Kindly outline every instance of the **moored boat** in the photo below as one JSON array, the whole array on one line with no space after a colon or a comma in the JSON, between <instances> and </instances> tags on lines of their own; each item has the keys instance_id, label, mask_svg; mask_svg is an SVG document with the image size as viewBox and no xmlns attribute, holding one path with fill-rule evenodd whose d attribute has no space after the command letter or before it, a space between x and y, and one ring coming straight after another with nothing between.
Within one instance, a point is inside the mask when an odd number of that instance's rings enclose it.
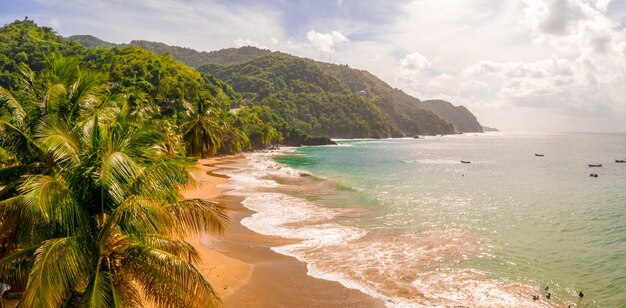
<instances>
[{"instance_id":1,"label":"moored boat","mask_svg":"<svg viewBox=\"0 0 626 308\"><path fill-rule=\"evenodd\" d=\"M615 160L616 163L626 163L626 160Z\"/></svg>"},{"instance_id":2,"label":"moored boat","mask_svg":"<svg viewBox=\"0 0 626 308\"><path fill-rule=\"evenodd\" d=\"M544 157L544 154L535 154L536 157Z\"/></svg>"},{"instance_id":3,"label":"moored boat","mask_svg":"<svg viewBox=\"0 0 626 308\"><path fill-rule=\"evenodd\" d=\"M588 167L602 167L602 164L588 164Z\"/></svg>"},{"instance_id":4,"label":"moored boat","mask_svg":"<svg viewBox=\"0 0 626 308\"><path fill-rule=\"evenodd\" d=\"M467 161L461 160L461 163L468 164L472 163L469 161Z\"/></svg>"}]
</instances>

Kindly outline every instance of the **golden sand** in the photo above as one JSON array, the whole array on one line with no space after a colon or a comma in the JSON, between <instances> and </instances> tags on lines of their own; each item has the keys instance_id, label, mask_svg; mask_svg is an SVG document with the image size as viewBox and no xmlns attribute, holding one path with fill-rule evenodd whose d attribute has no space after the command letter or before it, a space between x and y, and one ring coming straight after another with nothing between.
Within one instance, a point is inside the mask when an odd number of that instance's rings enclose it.
<instances>
[{"instance_id":1,"label":"golden sand","mask_svg":"<svg viewBox=\"0 0 626 308\"><path fill-rule=\"evenodd\" d=\"M247 163L246 159L240 156L233 156L199 161L194 174L198 183L197 188L183 192L186 198L204 198L224 204L228 209L232 222L223 236L205 235L200 240L190 241L200 251L202 259L198 267L218 292L225 307L383 307L383 303L357 290L347 288L339 283L315 278L308 275L306 264L294 258L275 253L270 248L293 241L280 238L262 235L253 232L240 224L240 220L254 213L241 205L241 198L222 194L224 190L215 186L229 182L227 178L221 176L220 170L241 167Z\"/></svg>"}]
</instances>

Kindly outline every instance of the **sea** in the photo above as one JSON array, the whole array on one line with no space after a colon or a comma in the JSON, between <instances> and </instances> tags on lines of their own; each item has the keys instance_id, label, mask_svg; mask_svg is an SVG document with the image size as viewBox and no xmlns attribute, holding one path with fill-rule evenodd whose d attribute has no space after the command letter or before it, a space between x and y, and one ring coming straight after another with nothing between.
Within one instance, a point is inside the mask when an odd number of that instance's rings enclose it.
<instances>
[{"instance_id":1,"label":"sea","mask_svg":"<svg viewBox=\"0 0 626 308\"><path fill-rule=\"evenodd\" d=\"M349 288L355 288L382 300L390 307L626 307L626 165L614 160L626 159L626 134L574 133L486 133L383 140L337 140L338 145L292 148L269 152L247 154L248 167L224 171L231 177L231 194L244 196L243 205L256 212L241 223L258 233L302 240L296 243L272 248L277 252L294 257L307 263L309 275L339 282ZM602 164L602 167L588 167L588 164Z\"/></svg>"}]
</instances>

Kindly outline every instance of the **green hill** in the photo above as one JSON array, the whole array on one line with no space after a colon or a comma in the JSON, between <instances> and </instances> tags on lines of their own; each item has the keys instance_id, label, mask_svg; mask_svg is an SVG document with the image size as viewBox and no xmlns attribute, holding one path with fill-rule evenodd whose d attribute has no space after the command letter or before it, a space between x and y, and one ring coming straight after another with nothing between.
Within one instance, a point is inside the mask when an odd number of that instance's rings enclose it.
<instances>
[{"instance_id":1,"label":"green hill","mask_svg":"<svg viewBox=\"0 0 626 308\"><path fill-rule=\"evenodd\" d=\"M412 135L408 132L417 131L423 134L438 134L453 133L455 130L447 131L448 127L444 129L440 124L442 119L449 123L454 124L450 119L437 112L439 110L425 108L424 104L418 99L409 95L398 89L393 88L368 71L355 69L345 65L339 65L328 63L314 62L326 72L338 80L343 86L347 88L353 93L369 99L389 116L392 122L402 131L407 135Z\"/></svg>"},{"instance_id":2,"label":"green hill","mask_svg":"<svg viewBox=\"0 0 626 308\"><path fill-rule=\"evenodd\" d=\"M109 49L115 47L121 47L124 45L107 42L96 37L91 35L75 35L68 37L68 40L77 42L81 45L87 48L104 49Z\"/></svg>"},{"instance_id":3,"label":"green hill","mask_svg":"<svg viewBox=\"0 0 626 308\"><path fill-rule=\"evenodd\" d=\"M268 106L282 117L292 126L310 134L323 135L339 138L362 138L366 137L379 138L401 136L403 132L398 129L380 109L368 99L354 94L343 86L335 79L321 70L318 66L309 61L273 53L246 62L223 66L202 66L200 70L214 75L228 83L244 97L244 105L255 105Z\"/></svg>"},{"instance_id":4,"label":"green hill","mask_svg":"<svg viewBox=\"0 0 626 308\"><path fill-rule=\"evenodd\" d=\"M440 100L428 100L426 101L422 101L420 106L424 109L429 110L437 114L445 120L452 124L457 132L483 132L483 128L473 114L464 106L455 106L446 101Z\"/></svg>"},{"instance_id":5,"label":"green hill","mask_svg":"<svg viewBox=\"0 0 626 308\"><path fill-rule=\"evenodd\" d=\"M447 134L454 133L452 126L430 111L420 109L418 105L406 99L418 100L390 87L368 72L356 70L347 67L313 61L276 52L244 62L222 66L214 64L200 66L199 70L213 74L229 83L250 102L261 102L272 107L278 112L282 112L289 123L309 133L327 133L331 136L340 138L387 137L412 136L419 134ZM281 101L284 105L277 105L276 101Z\"/></svg>"},{"instance_id":6,"label":"green hill","mask_svg":"<svg viewBox=\"0 0 626 308\"><path fill-rule=\"evenodd\" d=\"M116 47L135 46L160 54L169 54L175 59L191 67L196 68L203 65L211 63L220 64L228 64L246 61L272 52L271 51L252 47L231 48L208 52L202 52L189 48L184 47L172 46L162 43L143 40L133 40L128 44L118 44L107 42L90 35L74 35L67 38L77 42L87 48L92 48L96 49L103 48L108 49Z\"/></svg>"},{"instance_id":7,"label":"green hill","mask_svg":"<svg viewBox=\"0 0 626 308\"><path fill-rule=\"evenodd\" d=\"M448 102L439 100L422 101L390 86L369 72L335 64L320 62L253 47L230 48L209 52L199 52L193 49L166 45L162 43L136 40L129 43L175 59L224 80L246 99L241 105L266 106L278 113L288 124L305 132L343 138L370 137L374 138L408 136L419 134L447 134L457 132L482 132L482 128L472 113L463 106L455 106ZM106 48L106 43L89 36L72 37L90 48Z\"/></svg>"},{"instance_id":8,"label":"green hill","mask_svg":"<svg viewBox=\"0 0 626 308\"><path fill-rule=\"evenodd\" d=\"M309 62L320 67L323 71L333 77L354 94L366 97L386 114L394 125L402 134L409 135L413 132L432 132L443 133L442 129L435 129L440 124L427 111L432 112L444 120L452 124L456 132L482 132L481 126L473 114L463 106L454 106L449 102L438 100L423 102L418 99L407 94L398 89L394 89L374 75L366 71L352 68L346 65L339 65L294 57L288 54L251 47L231 48L208 52L199 52L191 49L165 45L161 43L138 41L134 41L130 44L138 44L142 42L139 46L160 53L166 52L171 53L174 58L189 65L196 67L202 66L202 70L206 72L217 72L223 70L217 66L224 65L230 65L249 61L255 58L271 54L278 56L289 57ZM229 79L223 75L219 77Z\"/></svg>"},{"instance_id":9,"label":"green hill","mask_svg":"<svg viewBox=\"0 0 626 308\"><path fill-rule=\"evenodd\" d=\"M42 71L49 66L49 58L67 57L72 58L75 64L95 75L101 80L107 81L107 88L102 90L112 95L134 96L151 108L159 106L159 120L164 120L165 126L177 131L181 122L188 120L191 109L195 106L200 110L200 105L206 105L209 109L205 115L219 127L219 139L225 143L216 143L217 152L222 148L224 153L231 153L253 148L261 148L283 142L290 145L332 143L327 137L311 136L290 126L287 122L268 107L245 108L236 114L227 112L233 107L241 105L241 95L233 90L231 86L212 75L203 73L176 60L170 53L158 54L137 46L109 44L91 36L74 37L74 40L61 37L51 28L37 26L33 21L26 19L22 21L17 21L0 28L0 86L10 91L18 100L31 102L33 97L21 84L23 70L32 79L38 79ZM0 101L0 118L8 118L8 106ZM92 47L88 48L81 45L79 41Z\"/></svg>"},{"instance_id":10,"label":"green hill","mask_svg":"<svg viewBox=\"0 0 626 308\"><path fill-rule=\"evenodd\" d=\"M21 63L27 64L36 74L46 66L46 58L55 51L65 56L79 57L83 66L105 74L114 87L113 91L121 90L125 88L136 88L146 92L152 100L165 106L165 112L181 107L183 101L205 97L226 108L241 97L230 86L214 77L200 72L177 61L168 55L162 55L134 46L125 46L121 47L98 39L92 36L80 36L80 41L84 43L88 40L93 48L89 49L81 46L77 40L67 39L56 34L53 29L37 26L31 19L14 22L0 29L0 86L11 90L16 87Z\"/></svg>"}]
</instances>

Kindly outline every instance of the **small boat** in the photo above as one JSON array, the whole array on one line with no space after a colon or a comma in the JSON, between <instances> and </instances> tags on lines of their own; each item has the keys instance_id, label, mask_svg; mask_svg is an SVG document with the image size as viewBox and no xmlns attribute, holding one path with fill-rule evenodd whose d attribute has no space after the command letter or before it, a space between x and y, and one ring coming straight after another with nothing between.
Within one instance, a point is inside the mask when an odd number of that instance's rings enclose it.
<instances>
[{"instance_id":1,"label":"small boat","mask_svg":"<svg viewBox=\"0 0 626 308\"><path fill-rule=\"evenodd\" d=\"M535 154L536 157L544 157L544 154Z\"/></svg>"},{"instance_id":2,"label":"small boat","mask_svg":"<svg viewBox=\"0 0 626 308\"><path fill-rule=\"evenodd\" d=\"M615 160L616 163L626 163L626 160Z\"/></svg>"},{"instance_id":3,"label":"small boat","mask_svg":"<svg viewBox=\"0 0 626 308\"><path fill-rule=\"evenodd\" d=\"M598 174L594 173L589 173L591 174L588 176L593 177L597 178L598 176Z\"/></svg>"},{"instance_id":4,"label":"small boat","mask_svg":"<svg viewBox=\"0 0 626 308\"><path fill-rule=\"evenodd\" d=\"M468 161L465 161L461 160L461 163L465 164L469 164L472 162Z\"/></svg>"},{"instance_id":5,"label":"small boat","mask_svg":"<svg viewBox=\"0 0 626 308\"><path fill-rule=\"evenodd\" d=\"M588 164L588 167L602 167L602 164Z\"/></svg>"},{"instance_id":6,"label":"small boat","mask_svg":"<svg viewBox=\"0 0 626 308\"><path fill-rule=\"evenodd\" d=\"M412 138L415 139L420 139L422 138L418 135L416 135Z\"/></svg>"}]
</instances>

